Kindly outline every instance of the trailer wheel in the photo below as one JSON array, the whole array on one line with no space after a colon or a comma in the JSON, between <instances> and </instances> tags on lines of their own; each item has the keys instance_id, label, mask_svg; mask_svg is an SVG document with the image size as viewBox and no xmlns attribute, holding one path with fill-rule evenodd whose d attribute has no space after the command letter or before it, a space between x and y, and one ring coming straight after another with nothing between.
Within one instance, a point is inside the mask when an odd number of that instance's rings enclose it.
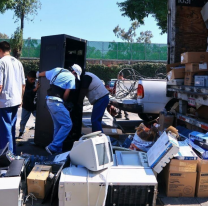
<instances>
[{"instance_id":1,"label":"trailer wheel","mask_svg":"<svg viewBox=\"0 0 208 206\"><path fill-rule=\"evenodd\" d=\"M167 103L165 107L166 111L170 111L173 106L177 101L178 103L178 99L174 98L172 99Z\"/></svg>"}]
</instances>

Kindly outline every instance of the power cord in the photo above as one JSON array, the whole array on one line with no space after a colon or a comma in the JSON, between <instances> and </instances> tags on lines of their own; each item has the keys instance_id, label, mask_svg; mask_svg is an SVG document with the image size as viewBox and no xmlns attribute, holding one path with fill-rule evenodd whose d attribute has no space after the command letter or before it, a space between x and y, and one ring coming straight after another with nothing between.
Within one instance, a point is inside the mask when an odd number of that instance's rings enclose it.
<instances>
[{"instance_id":1,"label":"power cord","mask_svg":"<svg viewBox=\"0 0 208 206\"><path fill-rule=\"evenodd\" d=\"M32 204L30 205L33 205L33 200L37 200L37 199L33 193L29 193L26 197L24 203L25 205L26 203L29 199L30 197L32 200Z\"/></svg>"}]
</instances>

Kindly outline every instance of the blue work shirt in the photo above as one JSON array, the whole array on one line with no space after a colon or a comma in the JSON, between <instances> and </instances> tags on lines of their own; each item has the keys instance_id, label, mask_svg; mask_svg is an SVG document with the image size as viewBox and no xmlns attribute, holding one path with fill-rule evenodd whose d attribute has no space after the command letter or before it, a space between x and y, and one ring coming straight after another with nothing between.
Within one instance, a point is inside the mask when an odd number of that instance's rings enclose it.
<instances>
[{"instance_id":1,"label":"blue work shirt","mask_svg":"<svg viewBox=\"0 0 208 206\"><path fill-rule=\"evenodd\" d=\"M50 85L55 75L57 74L63 69L63 71L58 75L56 79L53 83L53 84L62 88L63 89L75 89L75 76L69 71L68 70L61 68L58 67L48 71L47 70L45 74L47 79L50 80ZM56 97L46 96L46 99L51 99L60 101L64 101L60 98Z\"/></svg>"}]
</instances>

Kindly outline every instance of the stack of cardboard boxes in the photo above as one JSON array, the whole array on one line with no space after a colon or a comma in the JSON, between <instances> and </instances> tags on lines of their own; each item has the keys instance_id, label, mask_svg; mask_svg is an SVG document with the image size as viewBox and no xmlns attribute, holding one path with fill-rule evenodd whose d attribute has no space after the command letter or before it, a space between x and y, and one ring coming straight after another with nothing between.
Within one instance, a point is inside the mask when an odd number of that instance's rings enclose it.
<instances>
[{"instance_id":1,"label":"stack of cardboard boxes","mask_svg":"<svg viewBox=\"0 0 208 206\"><path fill-rule=\"evenodd\" d=\"M208 160L203 160L199 158L197 159L199 160L184 160L172 159L169 164L165 167L164 171L166 187L166 193L168 197L195 197L193 196L200 197L208 197Z\"/></svg>"},{"instance_id":2,"label":"stack of cardboard boxes","mask_svg":"<svg viewBox=\"0 0 208 206\"><path fill-rule=\"evenodd\" d=\"M208 71L207 65L208 59L208 53L206 52L187 52L182 54L181 55L181 64L185 64L184 85L190 86L194 86L194 76L197 75L206 75L207 72L205 71Z\"/></svg>"},{"instance_id":3,"label":"stack of cardboard boxes","mask_svg":"<svg viewBox=\"0 0 208 206\"><path fill-rule=\"evenodd\" d=\"M189 86L194 86L194 76L197 75L206 75L208 70L208 65L207 67L208 59L208 52L188 52L181 54L181 62L167 65L167 76L169 80L170 81L176 79L184 79L184 85Z\"/></svg>"}]
</instances>

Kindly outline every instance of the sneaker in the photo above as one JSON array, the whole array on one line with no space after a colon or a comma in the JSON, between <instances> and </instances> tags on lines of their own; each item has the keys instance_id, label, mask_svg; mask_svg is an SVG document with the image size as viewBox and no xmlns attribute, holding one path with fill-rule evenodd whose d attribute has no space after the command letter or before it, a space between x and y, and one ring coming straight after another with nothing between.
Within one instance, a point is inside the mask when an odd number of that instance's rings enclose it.
<instances>
[{"instance_id":1,"label":"sneaker","mask_svg":"<svg viewBox=\"0 0 208 206\"><path fill-rule=\"evenodd\" d=\"M45 150L51 155L52 155L56 153L56 152L51 151L47 145L45 148Z\"/></svg>"}]
</instances>

